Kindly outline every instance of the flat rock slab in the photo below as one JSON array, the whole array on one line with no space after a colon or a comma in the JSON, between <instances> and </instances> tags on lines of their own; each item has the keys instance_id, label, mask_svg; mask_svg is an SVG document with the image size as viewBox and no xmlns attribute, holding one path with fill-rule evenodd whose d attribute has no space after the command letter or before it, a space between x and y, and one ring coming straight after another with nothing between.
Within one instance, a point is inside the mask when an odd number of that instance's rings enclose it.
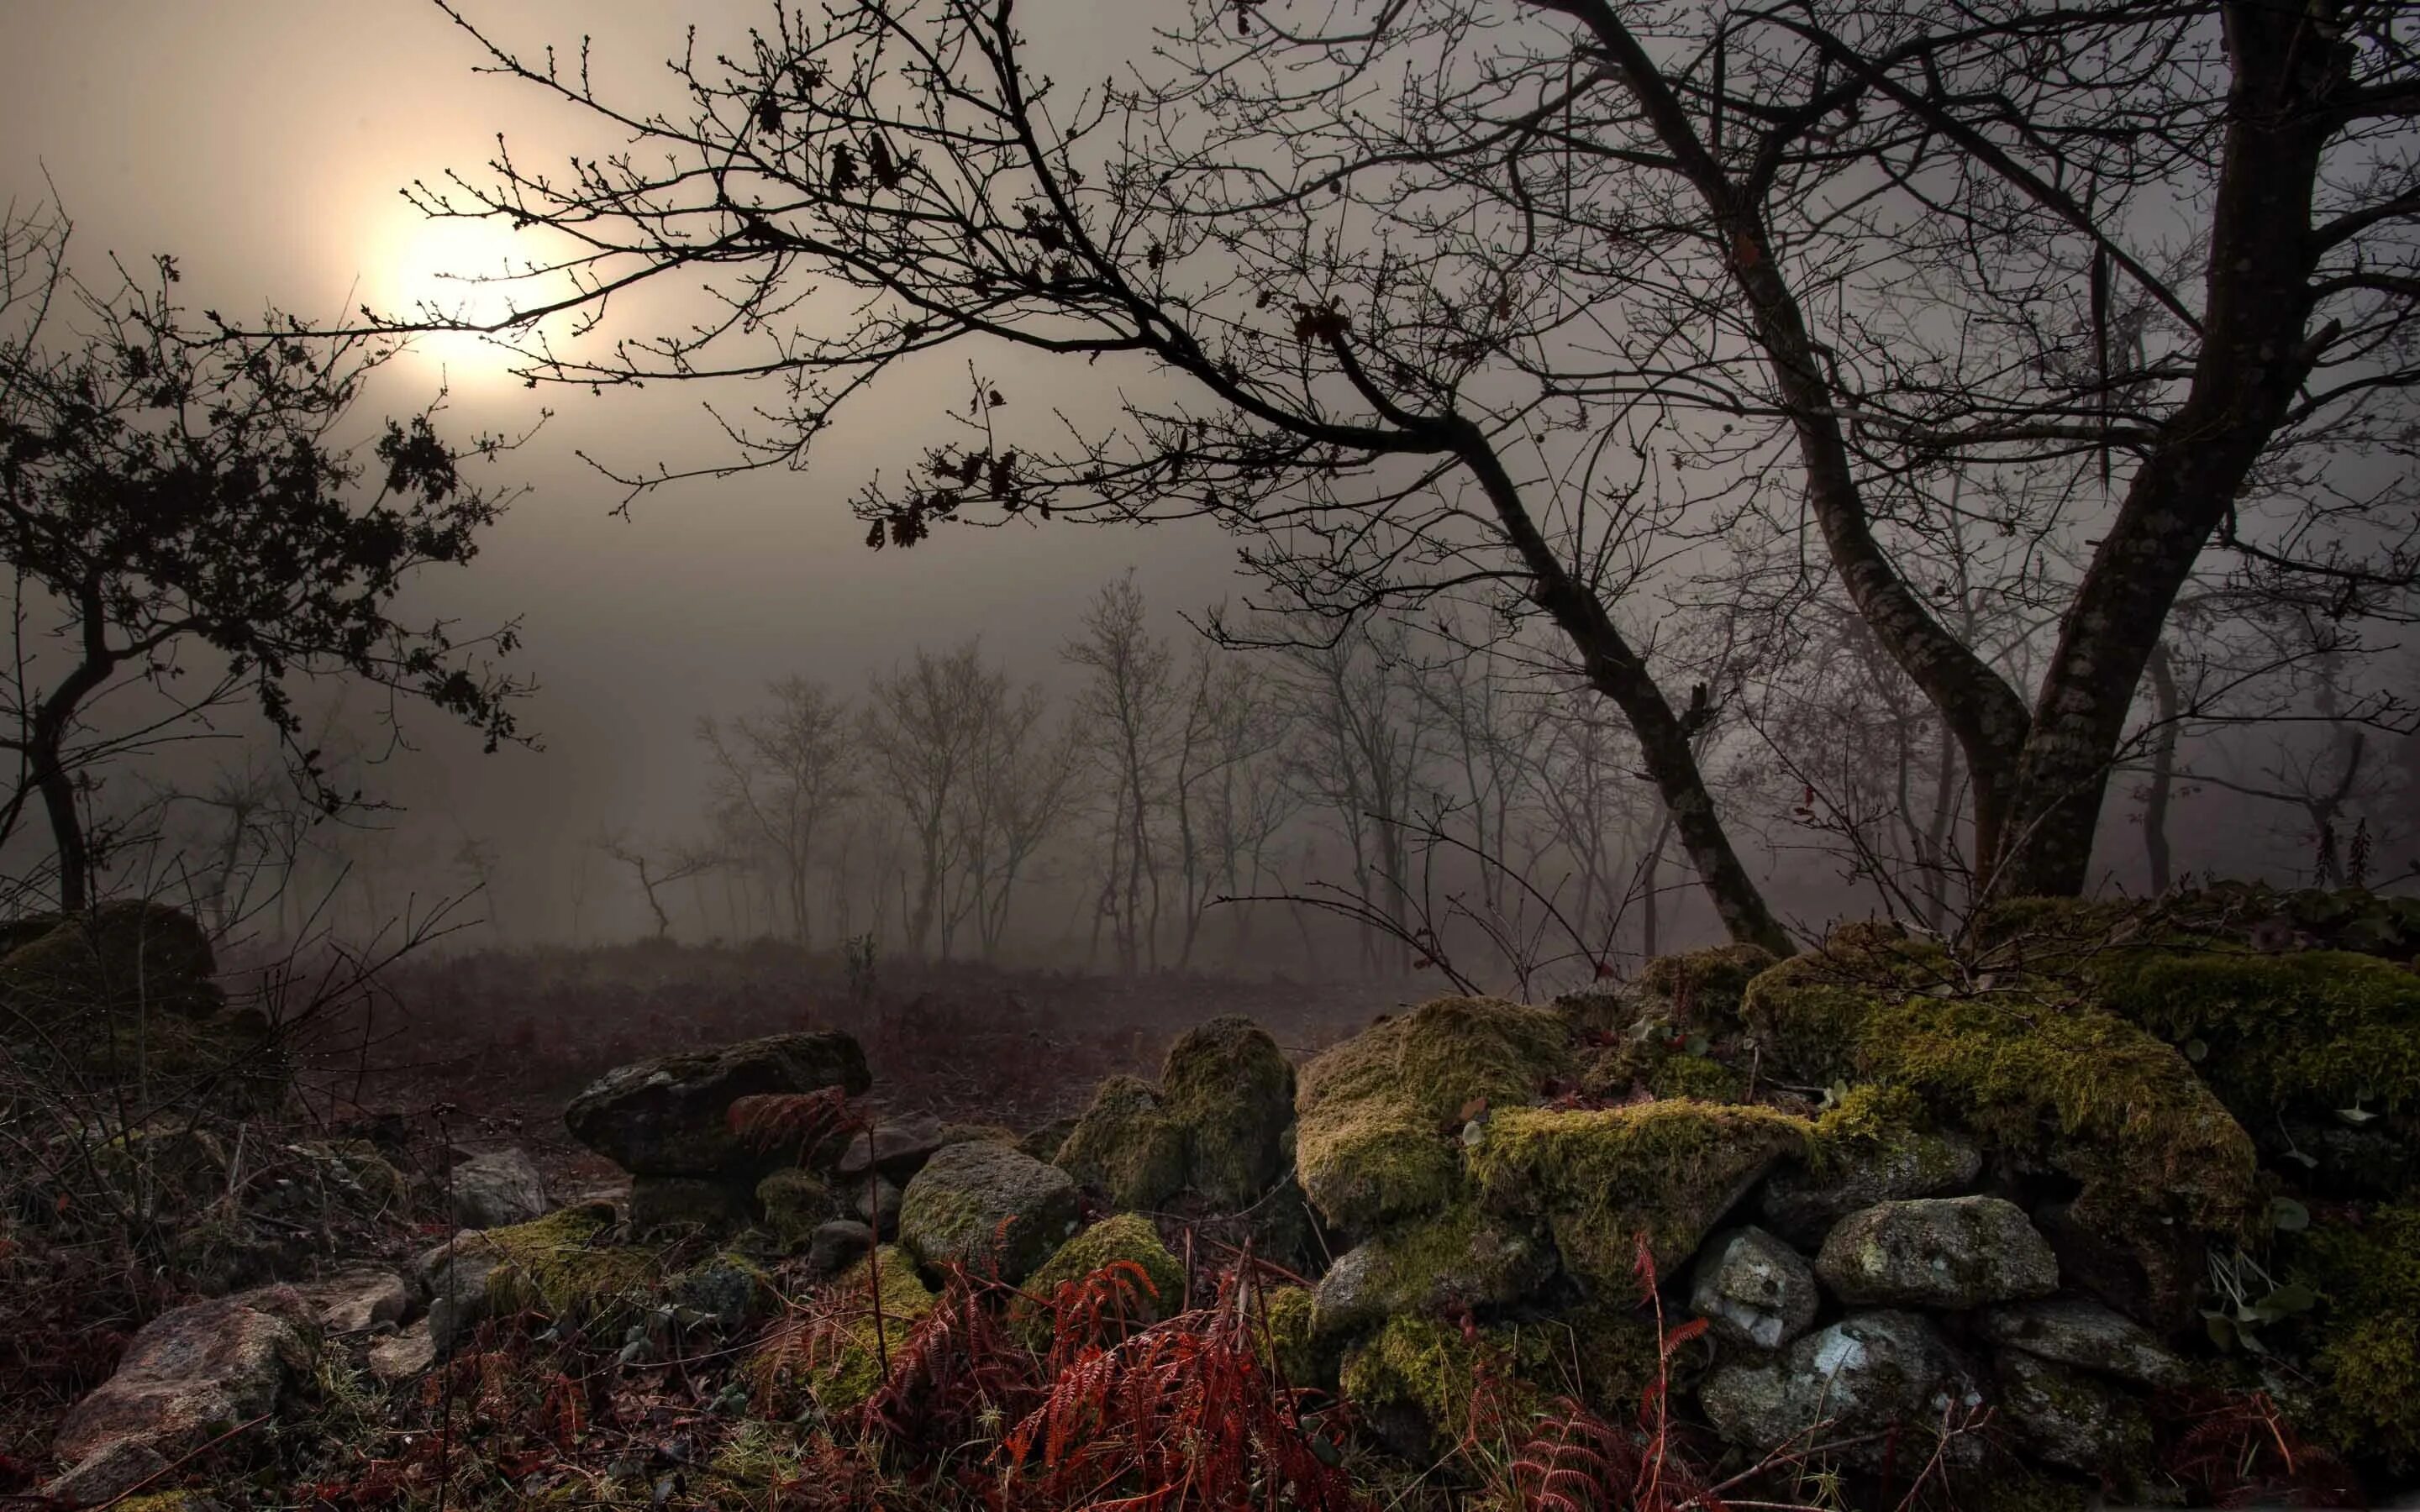
<instances>
[{"instance_id":1,"label":"flat rock slab","mask_svg":"<svg viewBox=\"0 0 2420 1512\"><path fill-rule=\"evenodd\" d=\"M1813 1269L1833 1292L1848 1303L1962 1309L2047 1295L2058 1286L2059 1267L2049 1243L2016 1205L1993 1196L1971 1196L1885 1202L1849 1215L1827 1235Z\"/></svg>"},{"instance_id":2,"label":"flat rock slab","mask_svg":"<svg viewBox=\"0 0 2420 1512\"><path fill-rule=\"evenodd\" d=\"M1985 1340L2062 1365L2095 1371L2152 1388L2184 1385L2189 1374L2184 1361L2163 1344L2149 1330L2100 1303L2079 1298L2059 1298L1991 1307L1977 1315L1976 1331Z\"/></svg>"},{"instance_id":3,"label":"flat rock slab","mask_svg":"<svg viewBox=\"0 0 2420 1512\"><path fill-rule=\"evenodd\" d=\"M566 1110L566 1123L574 1139L636 1175L705 1176L766 1165L767 1161L730 1128L730 1108L741 1097L808 1093L835 1086L853 1097L872 1087L862 1050L853 1037L826 1029L770 1036L707 1052L658 1057L611 1071L576 1096Z\"/></svg>"},{"instance_id":4,"label":"flat rock slab","mask_svg":"<svg viewBox=\"0 0 2420 1512\"><path fill-rule=\"evenodd\" d=\"M550 1210L542 1174L525 1152L517 1148L479 1153L455 1165L445 1178L452 1220L461 1228L481 1229L508 1227L541 1217Z\"/></svg>"},{"instance_id":5,"label":"flat rock slab","mask_svg":"<svg viewBox=\"0 0 2420 1512\"><path fill-rule=\"evenodd\" d=\"M160 1315L135 1335L113 1377L70 1410L53 1446L60 1459L78 1463L118 1441L137 1441L170 1458L188 1452L220 1433L271 1411L289 1373L306 1365L309 1353L295 1324L304 1306L291 1288L275 1288L194 1304Z\"/></svg>"},{"instance_id":6,"label":"flat rock slab","mask_svg":"<svg viewBox=\"0 0 2420 1512\"><path fill-rule=\"evenodd\" d=\"M411 1299L403 1278L391 1271L359 1267L316 1280L292 1284L289 1289L298 1295L321 1331L332 1335L360 1335L401 1320Z\"/></svg>"},{"instance_id":7,"label":"flat rock slab","mask_svg":"<svg viewBox=\"0 0 2420 1512\"><path fill-rule=\"evenodd\" d=\"M906 1182L945 1141L945 1126L937 1119L923 1115L912 1115L876 1120L871 1140L861 1132L845 1148L833 1167L840 1178L862 1180L871 1169L894 1181Z\"/></svg>"},{"instance_id":8,"label":"flat rock slab","mask_svg":"<svg viewBox=\"0 0 2420 1512\"><path fill-rule=\"evenodd\" d=\"M366 1354L365 1366L375 1379L390 1384L415 1378L433 1366L438 1348L428 1319L423 1319L405 1331L373 1341Z\"/></svg>"}]
</instances>

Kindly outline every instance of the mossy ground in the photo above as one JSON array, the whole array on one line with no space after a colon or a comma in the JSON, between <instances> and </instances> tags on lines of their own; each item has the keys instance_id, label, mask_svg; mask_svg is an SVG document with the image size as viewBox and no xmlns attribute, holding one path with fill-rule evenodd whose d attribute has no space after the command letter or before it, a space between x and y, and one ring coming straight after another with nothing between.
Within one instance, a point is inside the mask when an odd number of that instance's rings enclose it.
<instances>
[{"instance_id":1,"label":"mossy ground","mask_svg":"<svg viewBox=\"0 0 2420 1512\"><path fill-rule=\"evenodd\" d=\"M613 1211L601 1204L566 1208L530 1223L486 1230L480 1242L499 1253L502 1262L489 1274L488 1290L492 1308L502 1314L535 1307L561 1316L580 1317L597 1312L614 1300L649 1288L661 1276L657 1257L651 1249L603 1242L613 1222Z\"/></svg>"},{"instance_id":2,"label":"mossy ground","mask_svg":"<svg viewBox=\"0 0 2420 1512\"><path fill-rule=\"evenodd\" d=\"M2381 1460L2399 1473L2420 1467L2420 1203L2378 1207L2360 1227L2324 1227L2309 1234L2301 1273L2319 1293L2326 1306L2313 1360L2324 1383L2319 1424L2326 1437L2346 1452Z\"/></svg>"},{"instance_id":3,"label":"mossy ground","mask_svg":"<svg viewBox=\"0 0 2420 1512\"><path fill-rule=\"evenodd\" d=\"M1301 1072L1297 1100L1297 1166L1306 1194L1331 1225L1350 1232L1365 1232L1393 1218L1439 1209L1450 1203L1460 1184L1460 1158L1451 1134L1462 1111L1477 1103L1513 1108L1530 1102L1546 1081L1572 1069L1566 1021L1551 1011L1484 998L1449 998L1379 1024L1315 1058Z\"/></svg>"},{"instance_id":4,"label":"mossy ground","mask_svg":"<svg viewBox=\"0 0 2420 1512\"><path fill-rule=\"evenodd\" d=\"M1733 1200L1783 1153L1803 1148L1812 1130L1807 1120L1766 1107L1680 1099L1593 1110L1507 1109L1492 1116L1467 1160L1483 1201L1503 1211L1542 1212L1550 1224L1566 1267L1603 1296L1621 1293L1634 1273L1637 1237L1645 1235L1657 1266L1671 1269L1683 1262Z\"/></svg>"}]
</instances>

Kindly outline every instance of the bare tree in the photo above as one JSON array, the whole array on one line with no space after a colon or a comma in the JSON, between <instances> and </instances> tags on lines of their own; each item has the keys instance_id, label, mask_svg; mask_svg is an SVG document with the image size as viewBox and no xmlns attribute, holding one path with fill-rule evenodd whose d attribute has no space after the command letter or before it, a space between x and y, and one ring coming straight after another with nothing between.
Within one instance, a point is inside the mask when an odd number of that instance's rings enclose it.
<instances>
[{"instance_id":1,"label":"bare tree","mask_svg":"<svg viewBox=\"0 0 2420 1512\"><path fill-rule=\"evenodd\" d=\"M748 850L768 859L780 880L792 939L802 947L812 946L813 872L820 858L820 845L838 810L860 794L854 713L822 684L794 675L769 685L769 707L734 718L727 726L710 717L700 718L695 734L713 763L713 800L723 831L742 838Z\"/></svg>"},{"instance_id":2,"label":"bare tree","mask_svg":"<svg viewBox=\"0 0 2420 1512\"><path fill-rule=\"evenodd\" d=\"M282 746L294 780L327 812L352 800L330 782L294 709L294 682L330 673L368 681L465 719L494 747L518 738L513 705L525 687L494 672L477 655L512 649L514 628L458 643L442 623L415 630L391 617L395 596L422 566L467 563L507 499L472 486L463 464L504 449L492 438L458 452L438 436L431 409L386 426L365 459L332 440L370 375L394 353L391 341L316 337L272 313L262 335L235 335L209 311L205 329L175 302L176 262L161 256L144 281L119 267L98 290L74 280L66 266L67 222L36 214L0 224L0 552L11 572L16 654L0 741L17 759L16 781L0 793L0 842L34 804L52 830L60 906L78 909L91 899L95 856L85 803L101 769L193 732L204 712L249 692ZM95 717L110 702L127 706L114 721Z\"/></svg>"},{"instance_id":3,"label":"bare tree","mask_svg":"<svg viewBox=\"0 0 2420 1512\"><path fill-rule=\"evenodd\" d=\"M656 938L669 937L673 920L660 897L661 889L709 872L720 863L720 856L708 849L691 846L659 849L653 852L631 840L626 831L609 829L600 833L594 842L597 849L610 858L629 868L656 921Z\"/></svg>"},{"instance_id":4,"label":"bare tree","mask_svg":"<svg viewBox=\"0 0 2420 1512\"><path fill-rule=\"evenodd\" d=\"M1077 779L1083 766L1082 730L1073 719L1052 729L1047 725L1047 699L1037 685L1012 694L1004 671L993 671L976 686L967 717L972 728L970 761L951 816L961 870L955 902L944 922L943 948L946 954L954 925L971 913L984 959L997 960L1003 944L1016 888L1040 847L1060 828L1077 799Z\"/></svg>"},{"instance_id":5,"label":"bare tree","mask_svg":"<svg viewBox=\"0 0 2420 1512\"><path fill-rule=\"evenodd\" d=\"M1178 723L1185 716L1172 652L1165 639L1151 635L1141 593L1129 573L1101 587L1083 613L1081 635L1062 647L1063 659L1091 673L1077 697L1077 712L1092 765L1104 783L1108 810L1104 881L1099 916L1110 921L1121 971L1132 975L1146 963L1158 966L1164 863L1157 825L1171 800L1171 765L1179 760L1185 733Z\"/></svg>"},{"instance_id":6,"label":"bare tree","mask_svg":"<svg viewBox=\"0 0 2420 1512\"><path fill-rule=\"evenodd\" d=\"M917 646L905 668L870 680L868 701L861 715L861 735L879 784L874 791L899 811L915 861L911 881L903 877L903 921L910 951L923 958L935 946L952 872L962 859L967 832L953 821L978 758L983 735L982 709L986 684L995 675L984 664L979 642L971 640L941 655Z\"/></svg>"}]
</instances>

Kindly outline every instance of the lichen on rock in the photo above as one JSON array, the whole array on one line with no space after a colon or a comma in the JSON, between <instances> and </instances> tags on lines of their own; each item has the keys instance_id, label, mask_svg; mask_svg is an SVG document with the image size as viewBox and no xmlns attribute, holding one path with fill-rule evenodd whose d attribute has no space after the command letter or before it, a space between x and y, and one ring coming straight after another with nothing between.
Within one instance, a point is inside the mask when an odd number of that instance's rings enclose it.
<instances>
[{"instance_id":1,"label":"lichen on rock","mask_svg":"<svg viewBox=\"0 0 2420 1512\"><path fill-rule=\"evenodd\" d=\"M1514 1108L1530 1102L1548 1080L1571 1069L1566 1022L1553 1011L1488 998L1447 998L1384 1021L1315 1057L1301 1072L1297 1094L1297 1168L1305 1193L1328 1224L1350 1234L1367 1234L1391 1219L1443 1209L1461 1186L1461 1161L1451 1135L1466 1109L1478 1105Z\"/></svg>"},{"instance_id":2,"label":"lichen on rock","mask_svg":"<svg viewBox=\"0 0 2420 1512\"><path fill-rule=\"evenodd\" d=\"M1644 1235L1658 1270L1669 1272L1684 1262L1713 1227L1784 1153L1803 1147L1811 1128L1807 1120L1761 1105L1663 1100L1596 1110L1509 1108L1491 1116L1479 1141L1466 1154L1482 1200L1498 1211L1540 1213L1550 1226L1566 1268L1593 1289L1609 1294L1631 1285L1638 1236Z\"/></svg>"},{"instance_id":3,"label":"lichen on rock","mask_svg":"<svg viewBox=\"0 0 2420 1512\"><path fill-rule=\"evenodd\" d=\"M1063 1171L1031 1159L1011 1146L976 1142L945 1147L935 1152L904 1191L898 1223L901 1243L927 1266L963 1265L977 1274L1014 1285L1032 1273L1076 1230L1079 1207L1076 1186Z\"/></svg>"},{"instance_id":4,"label":"lichen on rock","mask_svg":"<svg viewBox=\"0 0 2420 1512\"><path fill-rule=\"evenodd\" d=\"M1168 1203L1186 1184L1187 1142L1185 1129L1167 1111L1158 1093L1140 1078L1119 1073L1102 1081L1092 1103L1064 1138L1051 1162L1081 1184L1098 1189L1114 1206L1124 1209L1156 1209Z\"/></svg>"}]
</instances>

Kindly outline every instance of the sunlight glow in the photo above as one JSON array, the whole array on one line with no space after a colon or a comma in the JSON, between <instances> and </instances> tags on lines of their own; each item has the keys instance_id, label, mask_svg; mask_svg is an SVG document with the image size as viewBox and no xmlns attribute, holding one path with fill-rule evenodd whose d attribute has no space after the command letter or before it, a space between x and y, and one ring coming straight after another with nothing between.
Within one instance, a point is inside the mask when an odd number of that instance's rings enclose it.
<instances>
[{"instance_id":1,"label":"sunlight glow","mask_svg":"<svg viewBox=\"0 0 2420 1512\"><path fill-rule=\"evenodd\" d=\"M438 317L485 323L503 319L542 299L538 283L520 276L541 254L535 242L497 221L431 220L407 210L378 242L370 301L380 313L401 318ZM483 336L465 332L412 336L411 350L420 361L441 364L456 390L507 381L511 354Z\"/></svg>"}]
</instances>

